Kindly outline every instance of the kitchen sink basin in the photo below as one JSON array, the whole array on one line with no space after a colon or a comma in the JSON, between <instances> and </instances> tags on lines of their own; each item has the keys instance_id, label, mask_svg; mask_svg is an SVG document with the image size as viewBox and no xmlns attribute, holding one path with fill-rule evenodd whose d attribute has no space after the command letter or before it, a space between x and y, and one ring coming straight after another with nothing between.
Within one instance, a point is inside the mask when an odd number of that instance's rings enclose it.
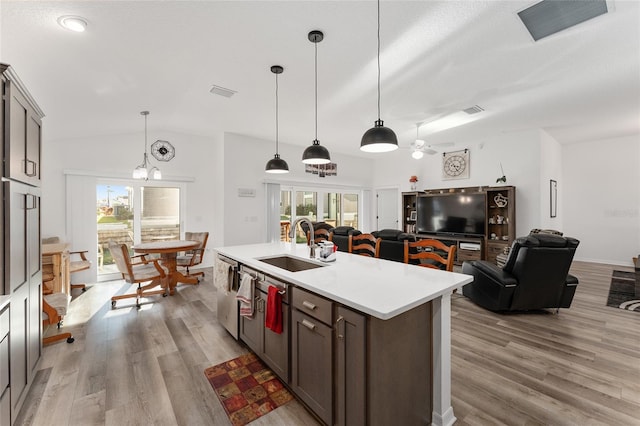
<instances>
[{"instance_id":1,"label":"kitchen sink basin","mask_svg":"<svg viewBox=\"0 0 640 426\"><path fill-rule=\"evenodd\" d=\"M276 267L284 269L291 272L297 272L321 267L326 266L320 264L308 261L302 260L302 259L286 255L280 255L282 256L277 256L258 259L259 261L264 262Z\"/></svg>"}]
</instances>

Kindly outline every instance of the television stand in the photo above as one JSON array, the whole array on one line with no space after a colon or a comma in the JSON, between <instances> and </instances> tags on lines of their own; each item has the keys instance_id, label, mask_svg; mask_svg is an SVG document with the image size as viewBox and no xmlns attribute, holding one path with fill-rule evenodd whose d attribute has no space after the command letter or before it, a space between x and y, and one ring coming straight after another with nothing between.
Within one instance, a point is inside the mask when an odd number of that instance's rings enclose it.
<instances>
[{"instance_id":1,"label":"television stand","mask_svg":"<svg viewBox=\"0 0 640 426\"><path fill-rule=\"evenodd\" d=\"M438 234L413 234L418 239L433 239L441 241L444 244L448 246L456 245L456 252L454 262L455 265L460 265L465 261L482 260L484 236L470 237L472 236L461 236Z\"/></svg>"}]
</instances>

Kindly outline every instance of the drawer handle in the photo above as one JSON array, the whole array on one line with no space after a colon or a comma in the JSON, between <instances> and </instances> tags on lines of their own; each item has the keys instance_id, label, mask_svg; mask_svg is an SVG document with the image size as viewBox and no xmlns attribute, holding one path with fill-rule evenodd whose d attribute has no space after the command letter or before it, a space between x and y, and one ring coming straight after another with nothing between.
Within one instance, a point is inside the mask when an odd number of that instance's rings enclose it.
<instances>
[{"instance_id":1,"label":"drawer handle","mask_svg":"<svg viewBox=\"0 0 640 426\"><path fill-rule=\"evenodd\" d=\"M305 319L302 320L302 325L311 330L315 330L316 326L316 325Z\"/></svg>"},{"instance_id":2,"label":"drawer handle","mask_svg":"<svg viewBox=\"0 0 640 426\"><path fill-rule=\"evenodd\" d=\"M25 159L25 172L26 176L33 177L37 175L37 169L36 165L37 163L31 160L27 159ZM32 170L30 173L29 169L29 165L32 165L31 170Z\"/></svg>"},{"instance_id":3,"label":"drawer handle","mask_svg":"<svg viewBox=\"0 0 640 426\"><path fill-rule=\"evenodd\" d=\"M314 304L310 302L305 300L306 301L303 301L302 305L306 308L311 310L315 310L317 306Z\"/></svg>"}]
</instances>

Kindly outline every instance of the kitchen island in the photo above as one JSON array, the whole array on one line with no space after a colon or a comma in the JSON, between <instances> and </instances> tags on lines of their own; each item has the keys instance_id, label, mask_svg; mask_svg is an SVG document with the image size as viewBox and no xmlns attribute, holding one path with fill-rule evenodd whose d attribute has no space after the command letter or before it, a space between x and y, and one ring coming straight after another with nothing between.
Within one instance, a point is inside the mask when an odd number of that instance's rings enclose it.
<instances>
[{"instance_id":1,"label":"kitchen island","mask_svg":"<svg viewBox=\"0 0 640 426\"><path fill-rule=\"evenodd\" d=\"M218 253L235 260L243 266L290 284L293 290L293 319L297 315L314 319L296 311L326 300L332 302L331 323L325 320L329 330L339 339L345 339L342 332L352 312L364 318L363 361L367 370L366 389L360 390L367 406L365 416L367 424L383 423L384 415L392 415L388 411L380 412L379 406L392 394L407 394L415 398L415 389L428 390L423 394L429 399L422 405L430 407L430 412L414 414L413 423L448 425L455 423L451 402L450 369L450 298L452 291L473 280L471 276L339 252L335 262L325 263L309 259L309 248L305 245L292 246L287 243L274 243L224 247L216 249ZM264 259L290 255L322 266L294 272L266 263ZM292 378L290 384L296 394L296 374L300 368L296 363L296 338L301 339L295 320L292 326ZM405 378L416 377L425 378L431 383L384 383L392 374ZM327 423L342 423L340 403L333 397L337 409L321 418ZM309 321L302 319L300 323L313 330L321 330ZM341 371L339 361L334 361L333 371ZM340 386L334 386L332 392L341 393ZM417 354L424 354L424 359L416 360ZM385 371L392 368L398 369L392 373ZM335 360L341 358L332 352ZM407 389L391 389L400 386ZM303 301L296 306L296 300Z\"/></svg>"}]
</instances>

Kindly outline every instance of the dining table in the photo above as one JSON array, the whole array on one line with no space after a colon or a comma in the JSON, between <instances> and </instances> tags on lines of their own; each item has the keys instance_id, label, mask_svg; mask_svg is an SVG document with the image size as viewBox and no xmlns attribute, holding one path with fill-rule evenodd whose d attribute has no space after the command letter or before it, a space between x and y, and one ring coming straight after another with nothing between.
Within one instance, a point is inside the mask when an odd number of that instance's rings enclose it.
<instances>
[{"instance_id":1,"label":"dining table","mask_svg":"<svg viewBox=\"0 0 640 426\"><path fill-rule=\"evenodd\" d=\"M135 253L140 254L156 254L160 255L160 264L167 269L169 284L169 294L173 295L176 287L178 283L193 284L198 284L198 277L188 277L177 270L177 253L195 249L199 247L201 243L197 241L185 240L169 240L167 241L160 241L144 242L137 244L132 247Z\"/></svg>"}]
</instances>

